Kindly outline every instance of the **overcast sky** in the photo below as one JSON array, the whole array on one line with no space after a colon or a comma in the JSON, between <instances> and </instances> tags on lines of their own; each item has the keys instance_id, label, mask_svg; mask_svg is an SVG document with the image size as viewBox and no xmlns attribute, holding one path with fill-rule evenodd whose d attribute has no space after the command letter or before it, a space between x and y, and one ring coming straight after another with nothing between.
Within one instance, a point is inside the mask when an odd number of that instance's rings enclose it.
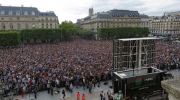
<instances>
[{"instance_id":1,"label":"overcast sky","mask_svg":"<svg viewBox=\"0 0 180 100\"><path fill-rule=\"evenodd\" d=\"M58 17L60 23L65 20L74 22L75 23L77 19L86 17L87 15L88 17L88 12L89 8L94 8L94 13L105 11L108 11L114 9L133 10L140 12L138 13L143 13L148 15L151 16L160 16L164 14L164 12L167 12L180 11L180 0L1 0L0 4L3 6L19 6L24 5L22 6L28 7L32 6L33 7L37 7L41 12L50 11L54 11Z\"/></svg>"}]
</instances>

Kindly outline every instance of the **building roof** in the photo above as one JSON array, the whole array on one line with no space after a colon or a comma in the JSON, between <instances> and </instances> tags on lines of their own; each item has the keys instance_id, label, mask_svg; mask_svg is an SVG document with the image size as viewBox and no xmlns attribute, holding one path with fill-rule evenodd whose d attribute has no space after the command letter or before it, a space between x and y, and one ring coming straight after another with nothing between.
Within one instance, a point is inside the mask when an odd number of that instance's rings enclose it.
<instances>
[{"instance_id":1,"label":"building roof","mask_svg":"<svg viewBox=\"0 0 180 100\"><path fill-rule=\"evenodd\" d=\"M115 10L110 10L110 12L109 12L112 17L124 17L124 15L128 15L130 17L139 17L139 15L138 11L133 11L125 10L121 10L113 9Z\"/></svg>"},{"instance_id":2,"label":"building roof","mask_svg":"<svg viewBox=\"0 0 180 100\"><path fill-rule=\"evenodd\" d=\"M33 16L37 15L35 16L56 16L54 12L39 12L37 8L35 7L25 7L21 6L23 7L9 6L0 6L0 15L22 15Z\"/></svg>"},{"instance_id":3,"label":"building roof","mask_svg":"<svg viewBox=\"0 0 180 100\"><path fill-rule=\"evenodd\" d=\"M143 18L149 18L149 16L148 15L140 14L140 17Z\"/></svg>"},{"instance_id":4,"label":"building roof","mask_svg":"<svg viewBox=\"0 0 180 100\"><path fill-rule=\"evenodd\" d=\"M89 17L85 17L84 20L92 19L91 18L91 16L87 16Z\"/></svg>"},{"instance_id":5,"label":"building roof","mask_svg":"<svg viewBox=\"0 0 180 100\"><path fill-rule=\"evenodd\" d=\"M128 17L139 17L139 15L138 11L134 11L124 10L120 10L115 9L111 10L107 12L102 12L97 14L97 17L125 17L123 16L128 15Z\"/></svg>"},{"instance_id":6,"label":"building roof","mask_svg":"<svg viewBox=\"0 0 180 100\"><path fill-rule=\"evenodd\" d=\"M102 17L100 18L107 17L111 17L109 13L100 13L96 16L98 17Z\"/></svg>"},{"instance_id":7,"label":"building roof","mask_svg":"<svg viewBox=\"0 0 180 100\"><path fill-rule=\"evenodd\" d=\"M22 7L8 6L0 6L0 15L23 15L26 13L29 15L32 15L32 12L34 12L33 16L34 15L38 15L39 13L37 8L33 7ZM3 13L4 11L4 14Z\"/></svg>"},{"instance_id":8,"label":"building roof","mask_svg":"<svg viewBox=\"0 0 180 100\"><path fill-rule=\"evenodd\" d=\"M53 12L39 12L39 16L55 16L57 15Z\"/></svg>"}]
</instances>

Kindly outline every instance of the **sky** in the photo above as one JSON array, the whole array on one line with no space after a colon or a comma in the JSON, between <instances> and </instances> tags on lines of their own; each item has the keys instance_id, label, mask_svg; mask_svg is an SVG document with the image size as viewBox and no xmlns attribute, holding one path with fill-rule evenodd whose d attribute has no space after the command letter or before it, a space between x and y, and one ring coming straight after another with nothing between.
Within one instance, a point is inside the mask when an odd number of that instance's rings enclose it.
<instances>
[{"instance_id":1,"label":"sky","mask_svg":"<svg viewBox=\"0 0 180 100\"><path fill-rule=\"evenodd\" d=\"M42 12L50 11L54 11L57 16L58 16L59 22L60 23L63 21L71 21L74 23L76 23L77 19L83 18L87 16L88 16L88 10L93 7L94 11L94 13L100 12L107 11L114 9L130 10L137 11L141 14L145 14L149 16L161 16L165 13L163 12L171 12L180 11L180 0L1 0L0 4L3 6L21 6L23 5L25 7L35 7Z\"/></svg>"}]
</instances>

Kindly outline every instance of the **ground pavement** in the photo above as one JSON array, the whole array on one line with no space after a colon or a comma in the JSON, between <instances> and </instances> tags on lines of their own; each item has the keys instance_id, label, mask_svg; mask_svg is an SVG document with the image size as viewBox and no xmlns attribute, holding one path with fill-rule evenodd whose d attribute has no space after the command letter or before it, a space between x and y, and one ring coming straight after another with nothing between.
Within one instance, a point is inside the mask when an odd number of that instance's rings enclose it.
<instances>
[{"instance_id":1,"label":"ground pavement","mask_svg":"<svg viewBox=\"0 0 180 100\"><path fill-rule=\"evenodd\" d=\"M100 85L100 87L97 87L97 84L96 86L93 90L92 88L92 93L89 93L89 89L88 91L87 86L85 90L83 90L83 87L78 87L78 90L74 85L73 92L74 93L66 92L66 96L65 99L63 99L62 89L64 88L60 88L60 93L56 94L53 94L53 97L52 95L47 93L47 89L46 91L39 91L37 94L37 98L35 99L34 94L30 93L32 94L27 94L23 97L20 95L15 96L12 98L14 98L13 100L19 99L20 100L34 100L32 99L38 100L77 100L76 97L77 92L79 92L81 94L81 98L83 93L86 95L86 100L100 100L100 92L103 91L104 91L106 94L109 89L112 93L113 90L110 88L109 88L109 84L110 85L112 84L110 80L106 82L108 82L108 85L104 85L103 83L105 82L101 82Z\"/></svg>"}]
</instances>

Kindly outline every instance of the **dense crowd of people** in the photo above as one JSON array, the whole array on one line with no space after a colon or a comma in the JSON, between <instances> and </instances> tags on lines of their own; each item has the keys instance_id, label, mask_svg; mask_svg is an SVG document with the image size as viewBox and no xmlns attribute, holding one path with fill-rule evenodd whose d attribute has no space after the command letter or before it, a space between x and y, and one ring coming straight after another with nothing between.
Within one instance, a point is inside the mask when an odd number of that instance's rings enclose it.
<instances>
[{"instance_id":1,"label":"dense crowd of people","mask_svg":"<svg viewBox=\"0 0 180 100\"><path fill-rule=\"evenodd\" d=\"M33 90L36 88L31 86L37 85L37 90L51 89L51 87L66 87L67 90L70 89L70 84L76 85L78 86L83 85L83 79L84 77L86 86L90 84L94 84L100 82L100 80L105 79L111 78L112 64L112 41L103 41L85 40L75 36L72 40L68 42L64 41L57 44L40 44L26 45L22 48L10 48L0 49L0 76L1 76L0 80L3 84L5 88L5 95L10 91L14 91L16 87L18 88L17 92L19 93Z\"/></svg>"},{"instance_id":2,"label":"dense crowd of people","mask_svg":"<svg viewBox=\"0 0 180 100\"><path fill-rule=\"evenodd\" d=\"M169 70L173 69L180 68L180 64L179 66L180 62L180 42L164 41L159 41L157 42L156 43L156 67L160 69L161 69L165 70L163 69Z\"/></svg>"},{"instance_id":3,"label":"dense crowd of people","mask_svg":"<svg viewBox=\"0 0 180 100\"><path fill-rule=\"evenodd\" d=\"M101 41L89 40L82 39L78 36L74 36L71 41L62 41L57 44L48 43L38 44L29 44L22 47L18 47L0 48L0 80L3 84L5 91L5 95L11 91L16 91L18 93L35 92L39 90L43 90L47 89L49 93L53 87L65 87L66 90L72 91L73 85L78 87L79 86L88 87L90 92L92 88L96 86L101 80L111 79L112 66L113 60L113 41L104 41L106 40ZM167 42L157 41L156 46L156 66L159 68L167 68L175 64L178 66L180 59L180 43Z\"/></svg>"}]
</instances>

